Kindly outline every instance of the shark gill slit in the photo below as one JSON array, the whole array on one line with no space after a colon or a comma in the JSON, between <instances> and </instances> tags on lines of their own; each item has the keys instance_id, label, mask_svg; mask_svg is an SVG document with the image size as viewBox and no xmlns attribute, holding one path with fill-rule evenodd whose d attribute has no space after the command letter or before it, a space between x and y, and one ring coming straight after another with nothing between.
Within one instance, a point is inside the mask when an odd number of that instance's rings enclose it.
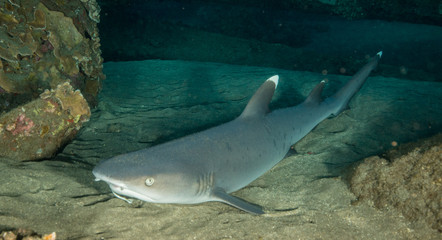
<instances>
[{"instance_id":1,"label":"shark gill slit","mask_svg":"<svg viewBox=\"0 0 442 240\"><path fill-rule=\"evenodd\" d=\"M196 194L198 196L209 195L212 189L213 189L214 181L214 176L213 172L208 172L210 173L206 173L199 176L198 181L198 190Z\"/></svg>"}]
</instances>

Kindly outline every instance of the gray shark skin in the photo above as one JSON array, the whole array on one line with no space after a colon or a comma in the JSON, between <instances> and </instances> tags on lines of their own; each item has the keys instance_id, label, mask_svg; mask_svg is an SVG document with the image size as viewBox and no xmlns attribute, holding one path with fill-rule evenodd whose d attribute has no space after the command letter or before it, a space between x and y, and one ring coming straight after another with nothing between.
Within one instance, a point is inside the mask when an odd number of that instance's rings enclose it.
<instances>
[{"instance_id":1,"label":"gray shark skin","mask_svg":"<svg viewBox=\"0 0 442 240\"><path fill-rule=\"evenodd\" d=\"M383 52L379 52L361 69L334 95L321 102L321 94L325 81L320 82L312 91L304 102L294 107L279 109L270 112L268 107L278 83L278 75L274 76L265 81L253 96L240 116L231 121L204 131L149 148L117 156L99 163L93 170L97 182L101 180L107 183L116 197L128 201L124 196L138 199L149 202L158 203L194 204L210 201L217 201L225 203L253 214L264 214L260 207L228 194L244 187L256 179L282 160L292 145L309 133L320 122L332 115L337 115L345 108L352 97L361 87L380 59Z\"/></svg>"}]
</instances>

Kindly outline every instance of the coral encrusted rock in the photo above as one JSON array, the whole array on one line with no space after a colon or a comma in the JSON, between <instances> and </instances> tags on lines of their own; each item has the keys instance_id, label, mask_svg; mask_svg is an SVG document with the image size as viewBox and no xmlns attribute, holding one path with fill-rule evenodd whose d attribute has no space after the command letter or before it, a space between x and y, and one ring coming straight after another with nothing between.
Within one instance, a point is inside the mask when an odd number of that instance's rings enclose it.
<instances>
[{"instance_id":1,"label":"coral encrusted rock","mask_svg":"<svg viewBox=\"0 0 442 240\"><path fill-rule=\"evenodd\" d=\"M393 150L386 154L384 158L376 156L370 157L366 159L360 164L356 168L351 179L351 190L358 197L358 201L368 201L378 208L395 208L401 212L406 218L413 222L419 221L424 222L440 232L442 231L442 133L423 141L417 144L408 144L396 150Z\"/></svg>"},{"instance_id":2,"label":"coral encrusted rock","mask_svg":"<svg viewBox=\"0 0 442 240\"><path fill-rule=\"evenodd\" d=\"M89 106L95 106L102 81L105 77L102 71L103 60L101 56L98 27L100 8L95 0L71 0L67 1L49 0L34 0L20 1L0 0L0 142L0 156L6 157L18 160L32 160L52 157L59 148L75 137L83 122L87 121L90 116Z\"/></svg>"},{"instance_id":3,"label":"coral encrusted rock","mask_svg":"<svg viewBox=\"0 0 442 240\"><path fill-rule=\"evenodd\" d=\"M12 1L0 0L0 112L9 110L37 98L46 89L51 89L64 82L69 82L75 89L79 89L91 105L96 104L97 95L101 87L101 82L104 78L102 71L102 61L97 23L99 19L99 8L95 0L78 0L66 1L44 0Z\"/></svg>"},{"instance_id":4,"label":"coral encrusted rock","mask_svg":"<svg viewBox=\"0 0 442 240\"><path fill-rule=\"evenodd\" d=\"M0 156L6 157L17 160L33 160L52 157L57 151L62 146L74 137L84 122L88 121L91 113L88 104L79 90L74 90L70 84L67 82L57 86L55 90L46 90L39 98L9 112L0 116L0 148Z\"/></svg>"}]
</instances>

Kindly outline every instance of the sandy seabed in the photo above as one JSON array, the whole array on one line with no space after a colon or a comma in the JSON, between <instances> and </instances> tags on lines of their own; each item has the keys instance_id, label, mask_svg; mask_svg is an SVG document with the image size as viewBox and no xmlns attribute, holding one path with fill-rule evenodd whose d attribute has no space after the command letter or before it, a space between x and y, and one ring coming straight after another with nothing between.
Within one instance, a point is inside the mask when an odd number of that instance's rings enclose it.
<instances>
[{"instance_id":1,"label":"sandy seabed","mask_svg":"<svg viewBox=\"0 0 442 240\"><path fill-rule=\"evenodd\" d=\"M57 239L354 239L440 239L440 233L424 224L410 222L394 209L379 210L364 202L353 204L357 198L350 192L344 172L351 164L371 155L380 154L391 148L391 142L402 143L412 141L442 131L442 82L418 82L393 78L371 77L350 103L350 109L337 117L324 120L308 135L294 146L294 151L271 170L234 195L263 206L267 213L262 216L254 216L220 203L207 203L196 205L151 204L139 201L129 204L114 197L105 183L95 182L91 170L100 161L115 155L147 147L228 121L239 115L248 100L261 83L274 74L280 74L280 82L271 105L272 109L296 105L304 99L315 84L325 77L315 73L209 63L177 61L151 61L106 63L105 70L108 77L100 97L100 104L94 111L91 119L75 140L53 159L36 162L14 162L4 158L0 163L0 230L25 227L41 233L57 232ZM350 77L329 75L324 96L330 95Z\"/></svg>"}]
</instances>

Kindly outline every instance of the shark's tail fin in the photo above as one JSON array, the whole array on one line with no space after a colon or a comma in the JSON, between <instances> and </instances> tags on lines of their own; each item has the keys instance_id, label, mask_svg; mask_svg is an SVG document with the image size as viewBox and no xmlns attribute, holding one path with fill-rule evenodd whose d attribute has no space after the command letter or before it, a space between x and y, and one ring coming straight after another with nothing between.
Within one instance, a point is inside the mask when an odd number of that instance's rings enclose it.
<instances>
[{"instance_id":1,"label":"shark's tail fin","mask_svg":"<svg viewBox=\"0 0 442 240\"><path fill-rule=\"evenodd\" d=\"M341 89L332 96L328 98L323 101L327 104L333 105L335 110L332 113L332 115L336 116L346 108L348 103L354 95L362 86L368 77L371 71L375 69L382 55L382 51L380 51L365 65L354 75L350 81L345 84Z\"/></svg>"}]
</instances>

